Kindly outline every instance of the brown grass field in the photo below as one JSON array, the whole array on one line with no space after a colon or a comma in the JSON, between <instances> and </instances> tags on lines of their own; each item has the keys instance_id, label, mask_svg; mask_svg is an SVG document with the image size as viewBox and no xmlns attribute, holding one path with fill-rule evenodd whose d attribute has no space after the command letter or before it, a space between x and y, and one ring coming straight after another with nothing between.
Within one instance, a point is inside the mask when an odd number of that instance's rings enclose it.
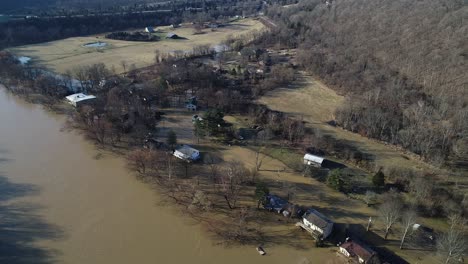
<instances>
[{"instance_id":1,"label":"brown grass field","mask_svg":"<svg viewBox=\"0 0 468 264\"><path fill-rule=\"evenodd\" d=\"M308 126L314 129L318 129L321 133L326 134L343 141L366 153L372 154L375 158L375 166L387 168L394 166L418 169L428 168L428 164L421 161L409 153L405 153L393 146L382 143L339 128L331 126L327 122L334 119L334 112L344 99L344 97L338 94L319 81L303 72L299 72L296 83L286 88L277 89L268 93L257 101L267 106L271 109L283 112L304 120Z\"/></svg>"},{"instance_id":2,"label":"brown grass field","mask_svg":"<svg viewBox=\"0 0 468 264\"><path fill-rule=\"evenodd\" d=\"M90 65L101 62L110 68L114 68L117 73L124 72L120 62L125 61L129 66L133 64L138 68L148 66L154 62L155 52L158 49L162 55L176 51L191 51L194 46L201 45L216 45L221 43L229 37L234 37L257 31L263 30L264 26L260 21L252 19L243 19L231 23L214 31L208 29L204 29L204 34L193 35L194 30L190 24L184 24L180 28L160 27L157 28L157 34L165 36L166 33L173 32L186 39L166 40L164 38L157 42L141 42L125 41L106 39L103 34L85 37L77 37L39 44L23 46L10 49L10 51L19 56L26 56L32 58L32 63L46 67L58 73L63 73L77 66L81 66ZM84 47L83 45L89 43L97 42L99 41L109 44L105 47L101 48Z\"/></svg>"}]
</instances>

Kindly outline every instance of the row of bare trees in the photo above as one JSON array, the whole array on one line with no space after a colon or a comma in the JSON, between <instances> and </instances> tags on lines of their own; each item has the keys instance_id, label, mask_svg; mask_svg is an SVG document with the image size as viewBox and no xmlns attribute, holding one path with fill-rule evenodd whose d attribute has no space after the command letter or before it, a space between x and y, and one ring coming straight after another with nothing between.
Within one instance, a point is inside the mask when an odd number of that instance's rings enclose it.
<instances>
[{"instance_id":1,"label":"row of bare trees","mask_svg":"<svg viewBox=\"0 0 468 264\"><path fill-rule=\"evenodd\" d=\"M412 238L418 236L417 232L422 232L423 227L418 224L420 220L418 216L417 209L413 206L405 206L401 196L397 193L392 191L383 195L383 201L378 210L379 219L383 225L384 239L387 239L390 233L397 233L393 230L398 223L400 227L400 242L399 247L402 249L407 247L416 246L417 248L436 249L441 258L442 263L458 263L468 249L468 242L466 236L466 225L467 221L459 214L453 214L448 217L448 227L446 231L439 234L430 233L422 235L424 239L418 241L419 245L406 246L408 237Z\"/></svg>"}]
</instances>

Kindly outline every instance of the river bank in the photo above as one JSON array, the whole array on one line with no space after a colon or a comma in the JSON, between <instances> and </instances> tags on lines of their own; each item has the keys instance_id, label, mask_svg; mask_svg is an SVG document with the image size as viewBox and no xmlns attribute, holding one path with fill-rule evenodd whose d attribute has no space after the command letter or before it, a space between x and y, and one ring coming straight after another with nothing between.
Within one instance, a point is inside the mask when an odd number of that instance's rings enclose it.
<instances>
[{"instance_id":1,"label":"river bank","mask_svg":"<svg viewBox=\"0 0 468 264\"><path fill-rule=\"evenodd\" d=\"M0 91L0 120L3 124L0 133L0 151L2 187L8 195L2 195L3 216L11 220L11 225L25 223L18 231L11 231L8 237L2 238L2 242L14 245L27 245L29 255L19 254L23 248L2 252L2 259L8 263L15 259L25 260L32 257L39 263L152 263L156 261L164 263L240 263L295 263L312 258L311 250L300 250L285 246L276 246L268 249L271 256L260 257L253 247L239 246L228 248L216 245L193 220L168 207L157 205L161 201L151 188L137 180L126 171L124 160L103 151L100 159L93 158L99 153L91 143L85 141L78 133L61 132L65 118L48 112L38 105L32 105L12 96L2 87ZM44 232L26 232L22 229L29 229L31 225ZM12 211L21 209L23 222ZM10 227L4 225L2 229Z\"/></svg>"}]
</instances>

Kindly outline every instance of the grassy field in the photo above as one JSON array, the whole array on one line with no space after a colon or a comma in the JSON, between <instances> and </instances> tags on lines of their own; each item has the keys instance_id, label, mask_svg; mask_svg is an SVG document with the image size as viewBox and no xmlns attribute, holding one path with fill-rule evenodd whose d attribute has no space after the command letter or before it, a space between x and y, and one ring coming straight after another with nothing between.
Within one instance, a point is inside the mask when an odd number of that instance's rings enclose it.
<instances>
[{"instance_id":1,"label":"grassy field","mask_svg":"<svg viewBox=\"0 0 468 264\"><path fill-rule=\"evenodd\" d=\"M298 204L315 208L336 222L338 229L347 226L353 230L362 230L370 215L376 222L372 232L360 232L363 237L377 247L385 247L411 263L437 263L433 252L428 252L412 250L399 250L398 241L400 234L400 227L396 225L394 233L390 234L388 242L383 240L383 227L378 219L375 207L367 207L362 201L351 198L342 193L333 190L315 178L305 177L299 172L291 168L297 160L301 161L302 155L273 147L269 147L263 151L269 155L261 155L262 163L258 177L268 185L272 193L286 196L284 185L286 183L293 186L295 195L291 201ZM314 248L312 239L303 232L298 232L293 223L287 223L282 216L270 216L262 223L264 232L268 234L264 244L274 252L280 252L284 250L295 250L302 260L296 263L334 263L347 263L335 255L336 247ZM248 147L242 146L232 146L215 144L204 138L199 143L192 134L191 116L195 113L180 109L162 109L166 114L163 121L159 124L158 139L165 142L165 137L168 130L172 130L176 132L179 142L189 144L201 150L203 156L207 153L220 157L224 161L238 161L248 169L255 168L255 152ZM225 120L233 123L237 126L242 126L240 119L232 116L226 116ZM241 203L250 206L255 206L254 201L249 198ZM246 195L252 195L254 188L249 186Z\"/></svg>"},{"instance_id":2,"label":"grassy field","mask_svg":"<svg viewBox=\"0 0 468 264\"><path fill-rule=\"evenodd\" d=\"M226 26L213 31L205 29L203 34L192 35L194 31L191 25L183 25L179 28L161 27L157 27L159 34L164 35L168 32L173 32L185 39L163 39L157 42L139 42L112 40L104 37L105 34L85 37L76 37L50 42L13 48L9 50L19 56L26 56L32 58L32 62L38 65L42 65L59 73L62 73L77 66L89 65L102 62L106 64L109 68L115 68L116 72L122 72L123 68L120 62L125 61L129 66L133 64L138 68L148 66L154 62L155 52L158 49L162 54L169 53L176 51L191 51L194 46L201 45L215 45L219 44L230 36L235 37L251 32L264 29L263 24L257 20L249 19L243 19L231 23ZM101 48L84 47L83 45L99 41L109 44L105 47Z\"/></svg>"},{"instance_id":3,"label":"grassy field","mask_svg":"<svg viewBox=\"0 0 468 264\"><path fill-rule=\"evenodd\" d=\"M298 79L295 84L285 88L277 89L267 94L258 100L258 102L267 106L271 109L287 113L298 118L302 118L307 122L307 126L314 129L318 129L322 133L343 141L356 148L375 157L375 166L387 168L394 166L418 169L428 168L428 165L414 157L409 153L404 153L393 146L382 143L339 128L328 125L327 122L334 119L334 113L336 109L343 101L344 97L339 95L319 81L302 72L298 74Z\"/></svg>"}]
</instances>

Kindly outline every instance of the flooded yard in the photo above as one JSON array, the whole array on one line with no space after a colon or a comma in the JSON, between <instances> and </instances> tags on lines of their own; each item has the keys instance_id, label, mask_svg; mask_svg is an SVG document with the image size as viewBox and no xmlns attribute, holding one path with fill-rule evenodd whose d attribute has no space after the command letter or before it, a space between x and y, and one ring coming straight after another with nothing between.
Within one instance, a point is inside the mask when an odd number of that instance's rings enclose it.
<instances>
[{"instance_id":1,"label":"flooded yard","mask_svg":"<svg viewBox=\"0 0 468 264\"><path fill-rule=\"evenodd\" d=\"M160 204L160 199L154 191L127 172L123 159L104 152L100 153L77 133L61 131L65 117L49 113L38 106L29 104L7 93L0 86L0 215L2 220L0 224L0 263L218 263L283 263L337 263L330 248L322 250L327 254L317 254L312 245L305 245L306 249L297 249L288 245L266 246L267 256L260 256L253 246L224 247L211 240L196 222L175 209Z\"/></svg>"}]
</instances>

